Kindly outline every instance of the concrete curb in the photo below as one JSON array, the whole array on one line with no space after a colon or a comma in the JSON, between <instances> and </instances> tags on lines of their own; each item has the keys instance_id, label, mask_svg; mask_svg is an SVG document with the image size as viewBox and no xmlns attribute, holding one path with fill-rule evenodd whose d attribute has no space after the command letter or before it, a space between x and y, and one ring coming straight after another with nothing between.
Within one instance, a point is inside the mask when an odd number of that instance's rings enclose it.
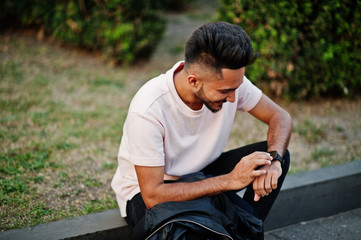
<instances>
[{"instance_id":1,"label":"concrete curb","mask_svg":"<svg viewBox=\"0 0 361 240\"><path fill-rule=\"evenodd\" d=\"M287 226L304 221L332 215L361 207L361 160L315 170L294 175L287 176L280 194L265 223L265 229L266 231ZM17 229L3 232L0 233L0 240L7 239L15 240L32 239L122 239L130 239L130 232L123 218L121 218L118 209L107 211L55 222L38 225L32 228Z\"/></svg>"},{"instance_id":2,"label":"concrete curb","mask_svg":"<svg viewBox=\"0 0 361 240\"><path fill-rule=\"evenodd\" d=\"M22 240L27 239L32 240L47 239L51 240L52 239L130 239L126 236L130 236L130 232L124 219L120 216L119 209L114 209L106 211L73 218L49 223L41 224L36 226L6 231L0 233L0 240L10 239L11 240ZM120 238L119 236L125 236Z\"/></svg>"},{"instance_id":3,"label":"concrete curb","mask_svg":"<svg viewBox=\"0 0 361 240\"><path fill-rule=\"evenodd\" d=\"M270 230L313 219L330 216L338 213L354 209L361 207L361 160L328 167L293 175L287 176L283 186L279 195L265 222L265 230Z\"/></svg>"}]
</instances>

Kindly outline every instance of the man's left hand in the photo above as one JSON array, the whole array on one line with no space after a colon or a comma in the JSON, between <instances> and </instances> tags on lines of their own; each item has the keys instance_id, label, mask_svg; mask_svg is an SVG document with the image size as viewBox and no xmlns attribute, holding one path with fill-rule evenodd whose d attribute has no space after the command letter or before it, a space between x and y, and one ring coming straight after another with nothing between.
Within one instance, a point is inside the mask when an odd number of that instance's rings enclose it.
<instances>
[{"instance_id":1,"label":"man's left hand","mask_svg":"<svg viewBox=\"0 0 361 240\"><path fill-rule=\"evenodd\" d=\"M278 180L282 173L281 163L280 162L276 160L277 161L273 161L271 165L266 165L261 167L259 170L266 170L266 174L260 176L256 178L253 182L253 188L255 193L254 200L254 201L258 201L261 197L267 196L273 190L277 188Z\"/></svg>"}]
</instances>

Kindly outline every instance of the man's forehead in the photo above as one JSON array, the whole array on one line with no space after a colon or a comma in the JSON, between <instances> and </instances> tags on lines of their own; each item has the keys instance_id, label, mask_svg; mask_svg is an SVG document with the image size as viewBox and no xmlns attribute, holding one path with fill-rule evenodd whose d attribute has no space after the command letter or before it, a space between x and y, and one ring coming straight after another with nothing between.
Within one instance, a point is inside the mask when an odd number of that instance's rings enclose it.
<instances>
[{"instance_id":1,"label":"man's forehead","mask_svg":"<svg viewBox=\"0 0 361 240\"><path fill-rule=\"evenodd\" d=\"M229 91L237 89L242 83L243 82L244 70L242 69L238 69L234 70L230 69L222 69L222 74L218 74L217 76L213 76L213 81L209 81L209 85L210 84L215 88L220 91Z\"/></svg>"}]
</instances>

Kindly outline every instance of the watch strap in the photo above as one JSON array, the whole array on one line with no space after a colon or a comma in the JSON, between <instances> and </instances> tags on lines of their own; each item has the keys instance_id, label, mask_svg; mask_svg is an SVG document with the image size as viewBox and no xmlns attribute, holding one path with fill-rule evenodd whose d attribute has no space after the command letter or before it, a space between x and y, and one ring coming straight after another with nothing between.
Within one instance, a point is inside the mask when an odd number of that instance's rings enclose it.
<instances>
[{"instance_id":1,"label":"watch strap","mask_svg":"<svg viewBox=\"0 0 361 240\"><path fill-rule=\"evenodd\" d=\"M280 154L279 155L277 151L270 151L268 152L272 157L273 158L272 161L274 160L278 160L280 161L282 168L284 165L284 160Z\"/></svg>"}]
</instances>

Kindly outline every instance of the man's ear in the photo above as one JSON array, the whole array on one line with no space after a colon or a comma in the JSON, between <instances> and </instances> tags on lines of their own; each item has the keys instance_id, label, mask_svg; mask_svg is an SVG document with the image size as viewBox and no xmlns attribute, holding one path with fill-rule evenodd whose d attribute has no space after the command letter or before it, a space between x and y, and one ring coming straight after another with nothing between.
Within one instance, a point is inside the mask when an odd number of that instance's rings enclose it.
<instances>
[{"instance_id":1,"label":"man's ear","mask_svg":"<svg viewBox=\"0 0 361 240\"><path fill-rule=\"evenodd\" d=\"M198 76L194 74L189 74L187 80L188 80L188 84L193 88L194 88L198 89L196 88L200 87L200 80Z\"/></svg>"}]
</instances>

